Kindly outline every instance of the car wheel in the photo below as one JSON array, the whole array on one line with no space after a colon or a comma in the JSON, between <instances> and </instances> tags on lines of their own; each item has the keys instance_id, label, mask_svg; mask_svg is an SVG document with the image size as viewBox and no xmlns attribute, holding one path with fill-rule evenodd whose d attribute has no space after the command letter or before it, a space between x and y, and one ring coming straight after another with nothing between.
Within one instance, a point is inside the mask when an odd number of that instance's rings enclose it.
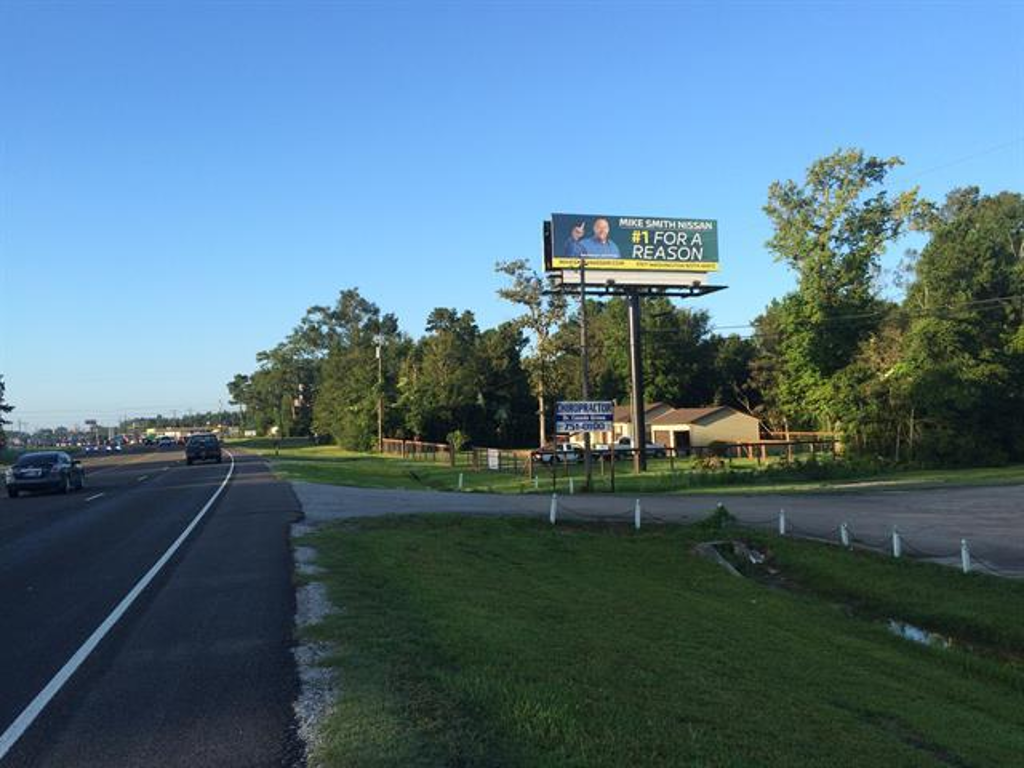
<instances>
[{"instance_id":1,"label":"car wheel","mask_svg":"<svg viewBox=\"0 0 1024 768\"><path fill-rule=\"evenodd\" d=\"M193 460L189 459L186 459L186 462L187 466L191 466L193 464Z\"/></svg>"},{"instance_id":2,"label":"car wheel","mask_svg":"<svg viewBox=\"0 0 1024 768\"><path fill-rule=\"evenodd\" d=\"M7 488L7 493L10 498L18 498L19 492L17 489L10 487Z\"/></svg>"},{"instance_id":3,"label":"car wheel","mask_svg":"<svg viewBox=\"0 0 1024 768\"><path fill-rule=\"evenodd\" d=\"M221 464L222 462L222 457L218 456L216 459L216 463Z\"/></svg>"},{"instance_id":4,"label":"car wheel","mask_svg":"<svg viewBox=\"0 0 1024 768\"><path fill-rule=\"evenodd\" d=\"M84 481L84 474L80 474L77 479L76 485L74 490L79 491L83 490L85 486Z\"/></svg>"},{"instance_id":5,"label":"car wheel","mask_svg":"<svg viewBox=\"0 0 1024 768\"><path fill-rule=\"evenodd\" d=\"M63 484L61 488L61 493L66 494L70 493L72 489L72 485L70 475L65 475L63 480Z\"/></svg>"}]
</instances>

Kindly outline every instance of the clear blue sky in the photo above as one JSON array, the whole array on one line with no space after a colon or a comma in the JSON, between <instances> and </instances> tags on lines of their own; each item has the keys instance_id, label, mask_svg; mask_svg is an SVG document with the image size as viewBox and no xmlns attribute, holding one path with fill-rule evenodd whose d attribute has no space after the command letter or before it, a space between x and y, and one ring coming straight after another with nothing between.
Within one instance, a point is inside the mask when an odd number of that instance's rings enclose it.
<instances>
[{"instance_id":1,"label":"clear blue sky","mask_svg":"<svg viewBox=\"0 0 1024 768\"><path fill-rule=\"evenodd\" d=\"M1024 3L561 4L38 3L0 2L0 364L17 417L36 427L119 415L208 409L227 399L224 381L254 366L254 354L280 340L311 303L330 303L342 287L356 286L416 334L433 306L471 308L483 327L505 320L513 311L495 298L494 261L519 257L540 260L539 223L554 210L717 217L726 292L701 301L719 325L745 324L792 282L762 246L770 231L761 209L771 180L800 176L811 160L847 144L907 160L893 185L919 184L934 199L954 186L977 183L987 192L1024 187Z\"/></svg>"}]
</instances>

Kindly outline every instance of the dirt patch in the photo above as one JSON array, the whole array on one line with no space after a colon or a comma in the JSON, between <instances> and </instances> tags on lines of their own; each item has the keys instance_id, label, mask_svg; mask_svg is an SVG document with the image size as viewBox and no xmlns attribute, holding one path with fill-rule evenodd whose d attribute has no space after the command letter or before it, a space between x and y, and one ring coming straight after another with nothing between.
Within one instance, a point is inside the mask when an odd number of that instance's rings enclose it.
<instances>
[{"instance_id":1,"label":"dirt patch","mask_svg":"<svg viewBox=\"0 0 1024 768\"><path fill-rule=\"evenodd\" d=\"M293 554L297 572L311 581L296 587L296 634L301 640L292 650L299 676L299 694L293 705L299 736L305 747L308 765L313 766L321 743L321 727L331 712L338 693L338 682L332 668L325 663L336 650L331 644L302 639L303 629L317 624L336 611L328 596L325 585L315 579L323 570L315 564L316 550L310 546L294 544ZM316 528L306 523L292 524L291 533L293 541L312 532Z\"/></svg>"}]
</instances>

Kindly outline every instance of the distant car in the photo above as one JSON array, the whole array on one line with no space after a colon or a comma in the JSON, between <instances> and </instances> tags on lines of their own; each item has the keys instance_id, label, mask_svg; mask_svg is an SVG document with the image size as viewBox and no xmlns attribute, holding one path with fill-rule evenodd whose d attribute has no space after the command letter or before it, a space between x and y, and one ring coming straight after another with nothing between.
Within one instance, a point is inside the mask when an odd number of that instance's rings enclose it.
<instances>
[{"instance_id":1,"label":"distant car","mask_svg":"<svg viewBox=\"0 0 1024 768\"><path fill-rule=\"evenodd\" d=\"M80 462L71 458L66 452L43 452L27 453L20 456L12 467L8 469L5 475L5 482L8 495L15 499L22 491L59 491L65 493L84 488L84 471Z\"/></svg>"},{"instance_id":2,"label":"distant car","mask_svg":"<svg viewBox=\"0 0 1024 768\"><path fill-rule=\"evenodd\" d=\"M190 437L185 447L186 463L190 465L197 461L215 461L220 464L222 460L220 443L214 434L198 434Z\"/></svg>"},{"instance_id":3,"label":"distant car","mask_svg":"<svg viewBox=\"0 0 1024 768\"><path fill-rule=\"evenodd\" d=\"M165 435L158 438L157 443L158 448L169 448L174 447L175 443L174 439L170 437Z\"/></svg>"}]
</instances>

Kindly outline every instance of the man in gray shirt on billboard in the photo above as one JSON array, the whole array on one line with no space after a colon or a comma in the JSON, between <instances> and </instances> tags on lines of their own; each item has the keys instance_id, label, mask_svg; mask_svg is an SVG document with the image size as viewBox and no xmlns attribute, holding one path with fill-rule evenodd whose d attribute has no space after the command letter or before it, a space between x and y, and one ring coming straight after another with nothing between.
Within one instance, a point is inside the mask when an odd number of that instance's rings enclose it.
<instances>
[{"instance_id":1,"label":"man in gray shirt on billboard","mask_svg":"<svg viewBox=\"0 0 1024 768\"><path fill-rule=\"evenodd\" d=\"M584 225L582 221L573 228L565 245L565 252L567 257L593 256L620 258L620 252L617 245L609 239L610 231L610 225L607 219L600 217L594 220L591 237L584 238Z\"/></svg>"}]
</instances>

